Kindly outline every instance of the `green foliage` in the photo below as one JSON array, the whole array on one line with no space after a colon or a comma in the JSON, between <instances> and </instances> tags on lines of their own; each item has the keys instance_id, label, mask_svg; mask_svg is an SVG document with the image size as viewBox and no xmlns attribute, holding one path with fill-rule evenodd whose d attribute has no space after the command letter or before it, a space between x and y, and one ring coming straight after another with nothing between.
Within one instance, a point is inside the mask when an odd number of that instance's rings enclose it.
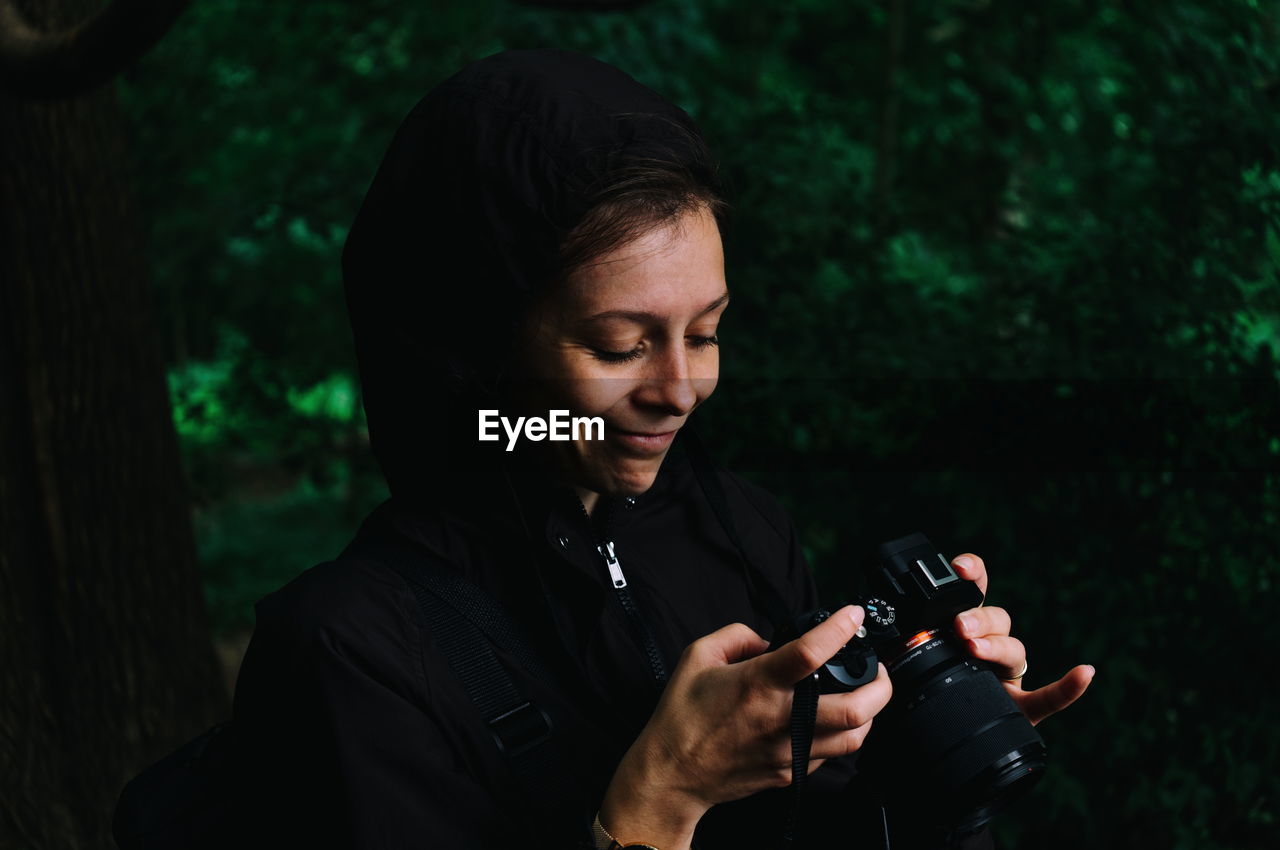
<instances>
[{"instance_id":1,"label":"green foliage","mask_svg":"<svg viewBox=\"0 0 1280 850\"><path fill-rule=\"evenodd\" d=\"M1042 685L1077 661L1097 664L1099 678L1083 702L1043 726L1055 762L1042 788L997 824L1007 846L1233 848L1275 846L1280 700L1259 676L1274 618L1280 479L1280 25L1275 3L957 0L907 5L899 63L890 75L886 5L863 0L655 2L625 15L553 12L499 3L197 3L122 89L133 122L159 298L166 311L174 409L193 491L210 603L224 628L249 621L249 602L309 564L334 555L382 490L365 441L341 294L339 256L342 239L396 124L426 89L467 61L506 47L562 45L615 63L691 112L720 156L735 214L725 242L734 301L722 330L724 374L716 399L699 414L723 461L776 491L793 512L826 591L834 598L875 542L922 528L948 551L978 551L992 569L992 603L1006 606L1031 653L1032 681Z\"/></svg>"}]
</instances>

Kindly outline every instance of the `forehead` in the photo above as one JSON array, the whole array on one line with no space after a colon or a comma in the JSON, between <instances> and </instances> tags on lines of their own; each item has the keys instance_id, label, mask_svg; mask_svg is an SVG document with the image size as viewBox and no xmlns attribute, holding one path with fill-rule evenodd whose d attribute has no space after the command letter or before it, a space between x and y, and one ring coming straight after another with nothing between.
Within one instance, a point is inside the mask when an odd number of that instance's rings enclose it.
<instances>
[{"instance_id":1,"label":"forehead","mask_svg":"<svg viewBox=\"0 0 1280 850\"><path fill-rule=\"evenodd\" d=\"M559 289L555 300L561 310L581 318L608 311L648 312L663 315L703 308L726 291L723 251L717 225L709 212L702 208L695 212L687 213L678 221L648 231L630 243L599 258L593 263L575 271Z\"/></svg>"}]
</instances>

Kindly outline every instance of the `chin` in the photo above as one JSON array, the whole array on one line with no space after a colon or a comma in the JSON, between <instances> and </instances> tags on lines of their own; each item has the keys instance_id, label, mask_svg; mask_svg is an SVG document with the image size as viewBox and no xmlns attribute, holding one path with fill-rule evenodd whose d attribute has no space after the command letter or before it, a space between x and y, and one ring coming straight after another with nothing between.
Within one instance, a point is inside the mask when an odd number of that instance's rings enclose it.
<instances>
[{"instance_id":1,"label":"chin","mask_svg":"<svg viewBox=\"0 0 1280 850\"><path fill-rule=\"evenodd\" d=\"M625 468L613 470L610 474L605 476L610 486L606 487L606 491L619 496L639 496L646 492L653 486L665 455L653 461L647 461L642 464L627 464Z\"/></svg>"}]
</instances>

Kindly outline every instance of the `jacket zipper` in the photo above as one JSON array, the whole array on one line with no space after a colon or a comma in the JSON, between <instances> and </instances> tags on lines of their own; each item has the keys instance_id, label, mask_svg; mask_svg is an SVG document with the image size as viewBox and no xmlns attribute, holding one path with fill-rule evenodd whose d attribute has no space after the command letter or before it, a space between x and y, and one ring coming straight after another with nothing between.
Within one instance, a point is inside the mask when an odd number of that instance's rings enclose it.
<instances>
[{"instance_id":1,"label":"jacket zipper","mask_svg":"<svg viewBox=\"0 0 1280 850\"><path fill-rule=\"evenodd\" d=\"M633 629L643 648L649 664L651 673L656 682L661 683L668 679L667 669L652 633L642 616L638 606L629 588L618 557L614 542L609 539L608 526L612 516L612 505L610 505L604 518L602 537L596 548L603 559L610 578L610 583L619 602L631 621ZM580 507L590 529L594 532L590 516L583 505L579 502Z\"/></svg>"}]
</instances>

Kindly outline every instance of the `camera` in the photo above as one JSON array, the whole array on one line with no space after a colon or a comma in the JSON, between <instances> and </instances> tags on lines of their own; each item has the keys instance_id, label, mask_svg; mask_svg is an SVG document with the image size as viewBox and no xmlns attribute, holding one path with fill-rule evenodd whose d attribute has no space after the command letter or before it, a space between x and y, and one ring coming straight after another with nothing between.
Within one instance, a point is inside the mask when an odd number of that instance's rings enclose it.
<instances>
[{"instance_id":1,"label":"camera","mask_svg":"<svg viewBox=\"0 0 1280 850\"><path fill-rule=\"evenodd\" d=\"M961 833L979 829L999 810L1031 788L1043 776L1047 754L1042 738L1012 700L987 663L971 656L951 627L957 614L980 605L984 598L975 583L961 579L925 535L917 533L880 545L876 564L862 574L864 619L860 632L817 672L821 693L848 692L874 679L883 660L893 685L893 698L876 719L859 754L859 773L872 779L886 806L908 806L912 814ZM803 614L773 637L774 646L800 635L829 616L825 609Z\"/></svg>"}]
</instances>

